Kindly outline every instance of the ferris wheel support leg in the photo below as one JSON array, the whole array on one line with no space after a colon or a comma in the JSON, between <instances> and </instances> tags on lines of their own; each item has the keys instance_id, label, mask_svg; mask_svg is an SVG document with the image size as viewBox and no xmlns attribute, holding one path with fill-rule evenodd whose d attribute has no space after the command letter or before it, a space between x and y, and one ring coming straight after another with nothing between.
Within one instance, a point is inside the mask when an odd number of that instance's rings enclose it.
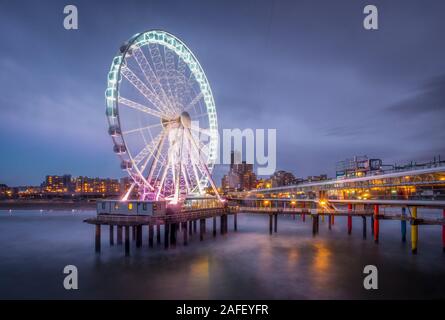
<instances>
[{"instance_id":1,"label":"ferris wheel support leg","mask_svg":"<svg viewBox=\"0 0 445 320\"><path fill-rule=\"evenodd\" d=\"M121 201L127 201L130 195L134 188L135 184L134 182L133 182L130 187L127 191L123 198L122 197Z\"/></svg>"}]
</instances>

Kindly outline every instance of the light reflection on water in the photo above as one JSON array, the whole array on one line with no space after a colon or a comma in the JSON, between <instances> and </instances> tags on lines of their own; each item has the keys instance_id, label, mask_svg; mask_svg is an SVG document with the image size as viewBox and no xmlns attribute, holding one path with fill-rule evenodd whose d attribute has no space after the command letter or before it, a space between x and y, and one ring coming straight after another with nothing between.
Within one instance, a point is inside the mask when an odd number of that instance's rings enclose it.
<instances>
[{"instance_id":1,"label":"light reflection on water","mask_svg":"<svg viewBox=\"0 0 445 320\"><path fill-rule=\"evenodd\" d=\"M300 218L280 217L278 221L278 233L269 236L268 217L251 215L238 215L238 233L232 232L232 220L229 221L229 234L213 238L211 233L212 223L208 222L205 241L201 242L195 234L186 248L181 243L181 235L176 249L165 251L162 246L148 249L146 229L143 239L143 247L137 250L132 242L131 257L125 258L121 246L108 247L108 229L102 228L102 251L99 256L94 253L94 227L81 222L95 212L80 212L0 211L0 298L68 298L171 299L296 299L319 298L323 299L340 298L444 298L445 268L445 258L441 246L441 226L419 226L420 239L418 256L411 256L408 224L407 243L403 245L400 240L400 223L396 221L382 221L380 225L381 233L379 246L372 242L368 220L368 240L362 240L361 218L353 219L352 235L347 234L345 218L337 217L331 231L327 227L327 222L320 221L320 234L313 238L310 217L303 223ZM379 268L380 290L372 292L362 289L363 267L367 264L374 264ZM74 263L79 269L79 290L68 292L62 288L63 266Z\"/></svg>"}]
</instances>

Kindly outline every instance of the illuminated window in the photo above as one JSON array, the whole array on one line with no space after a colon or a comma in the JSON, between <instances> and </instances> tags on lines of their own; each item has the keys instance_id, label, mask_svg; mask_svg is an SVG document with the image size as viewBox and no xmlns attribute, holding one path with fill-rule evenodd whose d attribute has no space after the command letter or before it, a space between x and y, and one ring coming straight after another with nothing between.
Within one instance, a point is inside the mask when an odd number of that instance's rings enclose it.
<instances>
[{"instance_id":1,"label":"illuminated window","mask_svg":"<svg viewBox=\"0 0 445 320\"><path fill-rule=\"evenodd\" d=\"M131 203L128 204L128 209L131 210L132 210L133 206L133 204Z\"/></svg>"}]
</instances>

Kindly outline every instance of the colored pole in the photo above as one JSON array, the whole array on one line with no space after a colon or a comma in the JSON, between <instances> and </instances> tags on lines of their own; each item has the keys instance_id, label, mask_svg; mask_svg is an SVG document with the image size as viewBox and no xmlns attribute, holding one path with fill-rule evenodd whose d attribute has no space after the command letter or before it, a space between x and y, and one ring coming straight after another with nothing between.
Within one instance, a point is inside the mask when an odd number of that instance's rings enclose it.
<instances>
[{"instance_id":1,"label":"colored pole","mask_svg":"<svg viewBox=\"0 0 445 320\"><path fill-rule=\"evenodd\" d=\"M418 234L417 215L417 207L412 207L411 210L411 215L413 219L411 226L411 234L412 252L413 254L417 254Z\"/></svg>"},{"instance_id":2,"label":"colored pole","mask_svg":"<svg viewBox=\"0 0 445 320\"><path fill-rule=\"evenodd\" d=\"M402 211L401 228L402 242L406 242L406 208L404 207L403 206Z\"/></svg>"},{"instance_id":3,"label":"colored pole","mask_svg":"<svg viewBox=\"0 0 445 320\"><path fill-rule=\"evenodd\" d=\"M352 204L348 204L348 213L349 213L347 218L347 222L348 234L350 235L352 231L352 218L351 214L352 210Z\"/></svg>"},{"instance_id":4,"label":"colored pole","mask_svg":"<svg viewBox=\"0 0 445 320\"><path fill-rule=\"evenodd\" d=\"M374 239L375 243L378 243L379 239L379 221L378 217L379 213L379 205L374 205Z\"/></svg>"}]
</instances>

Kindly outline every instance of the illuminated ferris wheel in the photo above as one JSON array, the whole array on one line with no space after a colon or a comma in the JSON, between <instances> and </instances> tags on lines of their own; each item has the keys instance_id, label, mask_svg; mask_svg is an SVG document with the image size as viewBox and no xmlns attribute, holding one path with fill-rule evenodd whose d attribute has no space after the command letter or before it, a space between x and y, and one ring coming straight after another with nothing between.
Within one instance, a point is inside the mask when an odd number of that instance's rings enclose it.
<instances>
[{"instance_id":1,"label":"illuminated ferris wheel","mask_svg":"<svg viewBox=\"0 0 445 320\"><path fill-rule=\"evenodd\" d=\"M185 44L174 36L164 31L154 30L135 35L122 46L114 58L108 76L108 84L106 92L106 112L109 124L109 131L114 143L114 150L121 158L121 168L127 171L133 182L123 200L127 199L136 186L141 200L166 200L170 203L178 203L188 195L203 195L209 183L218 194L211 177L211 173L217 157L218 134L216 108L210 86L204 72L195 56Z\"/></svg>"}]
</instances>

